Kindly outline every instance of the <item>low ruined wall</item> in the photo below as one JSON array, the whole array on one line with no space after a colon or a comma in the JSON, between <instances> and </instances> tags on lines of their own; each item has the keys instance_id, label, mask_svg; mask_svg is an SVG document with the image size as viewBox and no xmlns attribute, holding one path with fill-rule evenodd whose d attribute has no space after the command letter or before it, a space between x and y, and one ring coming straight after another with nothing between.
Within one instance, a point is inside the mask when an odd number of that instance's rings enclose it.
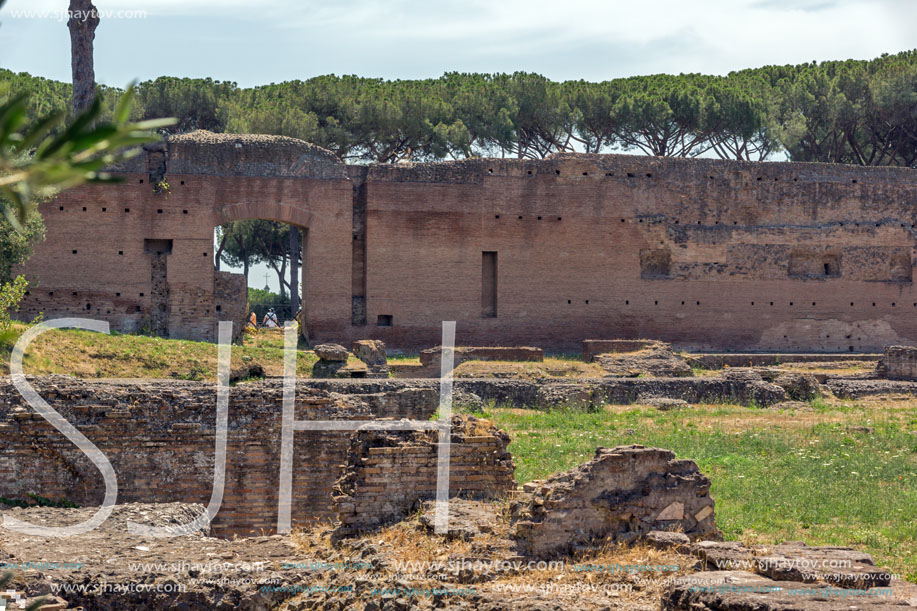
<instances>
[{"instance_id":1,"label":"low ruined wall","mask_svg":"<svg viewBox=\"0 0 917 611\"><path fill-rule=\"evenodd\" d=\"M584 362L592 362L599 354L614 353L623 353L634 352L645 349L662 345L661 342L654 340L628 340L616 339L614 340L584 340L582 343L582 358Z\"/></svg>"},{"instance_id":2,"label":"low ruined wall","mask_svg":"<svg viewBox=\"0 0 917 611\"><path fill-rule=\"evenodd\" d=\"M456 366L461 362L470 360L542 362L544 358L544 352L541 348L531 347L454 347L454 362ZM421 364L426 367L434 366L439 367L441 360L441 346L421 351L419 355Z\"/></svg>"},{"instance_id":3,"label":"low ruined wall","mask_svg":"<svg viewBox=\"0 0 917 611\"><path fill-rule=\"evenodd\" d=\"M877 366L878 373L889 380L898 380L917 381L917 348L910 346L890 346L885 348L884 354Z\"/></svg>"},{"instance_id":4,"label":"low ruined wall","mask_svg":"<svg viewBox=\"0 0 917 611\"><path fill-rule=\"evenodd\" d=\"M583 393L588 394L591 403L624 405L634 403L647 396L680 398L690 403L728 402L746 405L753 404L764 407L786 400L785 392L779 387L761 380L759 376L744 377L648 378L569 378L536 381L515 379L475 378L455 379L454 384L455 392L476 394L480 399L514 407L531 408L546 405L545 397L557 397L556 403L563 403L563 396L576 395L578 404ZM384 393L401 388L425 388L436 392L439 388L440 380L419 378L413 379L364 380L310 380L302 382L313 388L341 393Z\"/></svg>"},{"instance_id":5,"label":"low ruined wall","mask_svg":"<svg viewBox=\"0 0 917 611\"><path fill-rule=\"evenodd\" d=\"M340 525L336 532L337 536L349 535L404 518L414 509L418 501L435 498L437 485L438 432L433 431L418 432L362 432L354 435L344 474L338 484L334 499ZM509 436L484 421L471 417L453 417L450 453L449 488L451 496L489 499L501 497L516 487L514 476L515 468L511 456L507 451Z\"/></svg>"},{"instance_id":6,"label":"low ruined wall","mask_svg":"<svg viewBox=\"0 0 917 611\"><path fill-rule=\"evenodd\" d=\"M697 354L686 356L686 361L693 367L708 369L722 369L726 367L761 367L776 366L788 363L798 363L821 362L834 363L857 362L876 362L881 357L876 354L815 354L771 353L721 353L717 354Z\"/></svg>"},{"instance_id":7,"label":"low ruined wall","mask_svg":"<svg viewBox=\"0 0 917 611\"><path fill-rule=\"evenodd\" d=\"M713 500L709 495L710 480L701 473L693 460L676 460L674 453L668 450L632 445L613 448L598 448L593 459L567 472L557 474L546 480L526 483L523 496L512 504L511 511L518 547L523 554L541 557L565 552L577 545L597 540L608 540L629 543L653 530L671 530L681 532L694 539L717 537Z\"/></svg>"},{"instance_id":8,"label":"low ruined wall","mask_svg":"<svg viewBox=\"0 0 917 611\"><path fill-rule=\"evenodd\" d=\"M216 394L214 384L171 381L115 383L87 382L63 376L28 378L42 397L100 449L111 461L118 480L118 502L210 502L214 468ZM212 526L214 534L224 535L272 532L277 521L282 405L282 385L276 381L233 386L230 393L226 486L222 506ZM81 505L100 505L105 493L101 474L85 455L26 404L8 377L0 379L0 497L26 501L30 493L57 500L63 498ZM352 431L297 431L294 435L292 526L336 518L330 496L350 452ZM366 419L387 417L428 420L436 408L437 396L433 389L395 388L388 392L351 392L347 397L299 384L296 395L296 419Z\"/></svg>"}]
</instances>

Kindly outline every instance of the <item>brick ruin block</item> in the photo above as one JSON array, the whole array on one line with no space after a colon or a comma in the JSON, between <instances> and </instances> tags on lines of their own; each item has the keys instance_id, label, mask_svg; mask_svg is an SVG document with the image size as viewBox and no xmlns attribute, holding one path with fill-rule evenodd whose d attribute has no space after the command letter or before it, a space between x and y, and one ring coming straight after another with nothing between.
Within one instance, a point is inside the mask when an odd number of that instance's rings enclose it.
<instances>
[{"instance_id":1,"label":"brick ruin block","mask_svg":"<svg viewBox=\"0 0 917 611\"><path fill-rule=\"evenodd\" d=\"M369 371L366 377L375 378L389 378L389 372L385 344L379 340L358 340L353 342L352 347L352 352L354 356L367 365Z\"/></svg>"},{"instance_id":2,"label":"brick ruin block","mask_svg":"<svg viewBox=\"0 0 917 611\"><path fill-rule=\"evenodd\" d=\"M555 555L596 540L631 542L654 530L680 531L692 539L718 537L714 514L714 501L709 495L710 481L691 460L677 460L671 451L637 445L598 449L593 459L569 471L555 475L546 480L526 484L521 498L512 503L511 512L519 552L540 558Z\"/></svg>"},{"instance_id":3,"label":"brick ruin block","mask_svg":"<svg viewBox=\"0 0 917 611\"><path fill-rule=\"evenodd\" d=\"M419 501L435 499L437 483L438 431L364 431L353 435L344 474L337 483L333 497L339 523L334 536L343 537L403 519L419 506ZM450 497L460 497L486 500L500 498L515 489L515 467L507 448L509 436L486 421L469 416L453 416L450 452Z\"/></svg>"},{"instance_id":4,"label":"brick ruin block","mask_svg":"<svg viewBox=\"0 0 917 611\"><path fill-rule=\"evenodd\" d=\"M312 378L366 378L369 370L365 363L358 361L349 361L349 354L345 347L338 344L328 343L315 346L314 352L320 359L312 366Z\"/></svg>"},{"instance_id":5,"label":"brick ruin block","mask_svg":"<svg viewBox=\"0 0 917 611\"><path fill-rule=\"evenodd\" d=\"M877 365L877 372L882 376L892 380L908 380L913 381L917 380L917 347L913 346L889 346L884 349L884 354Z\"/></svg>"}]
</instances>

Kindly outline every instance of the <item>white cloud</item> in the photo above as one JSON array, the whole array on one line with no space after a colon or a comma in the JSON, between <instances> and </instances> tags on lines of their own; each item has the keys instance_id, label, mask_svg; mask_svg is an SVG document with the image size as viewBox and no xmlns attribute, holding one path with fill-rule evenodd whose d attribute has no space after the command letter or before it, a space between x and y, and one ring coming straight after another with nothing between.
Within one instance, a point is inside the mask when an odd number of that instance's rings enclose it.
<instances>
[{"instance_id":1,"label":"white cloud","mask_svg":"<svg viewBox=\"0 0 917 611\"><path fill-rule=\"evenodd\" d=\"M97 65L115 81L169 74L231 78L245 85L338 72L395 78L435 76L447 71L537 71L556 79L600 79L658 72L724 73L741 68L829 59L867 58L917 47L917 1L908 0L655 0L651 3L593 0L339 0L93 0L100 10L146 10L149 19L101 27L97 36L97 50L109 43L135 45L137 50L97 56ZM0 15L0 57L14 61L16 69L36 70L50 63L41 56L50 53L34 37L59 37L60 27L27 19L17 24L5 17L14 9L57 10L67 7L67 0L10 0ZM152 44L163 45L165 51L153 58L142 50ZM17 48L17 41L30 45L29 53ZM57 65L67 59L58 49Z\"/></svg>"},{"instance_id":2,"label":"white cloud","mask_svg":"<svg viewBox=\"0 0 917 611\"><path fill-rule=\"evenodd\" d=\"M690 45L673 54L671 65L691 67L671 69L716 72L771 63L795 63L817 59L861 57L917 46L917 38L910 27L914 20L902 20L901 8L917 11L910 0L885 0L877 5L874 0L708 0L704 1L656 0L649 11L646 4L600 0L569 0L562 4L552 0L442 0L438 2L352 0L331 5L313 0L302 4L302 9L286 15L281 27L296 29L340 29L342 35L356 31L368 47L384 50L407 40L416 42L419 54L440 56L443 47L466 49L466 54L495 53L548 55L567 51L569 47L604 45L612 49L627 45L646 45L680 38ZM453 69L444 56L443 70ZM399 57L394 61L410 63L411 58ZM594 58L582 57L585 64Z\"/></svg>"}]
</instances>

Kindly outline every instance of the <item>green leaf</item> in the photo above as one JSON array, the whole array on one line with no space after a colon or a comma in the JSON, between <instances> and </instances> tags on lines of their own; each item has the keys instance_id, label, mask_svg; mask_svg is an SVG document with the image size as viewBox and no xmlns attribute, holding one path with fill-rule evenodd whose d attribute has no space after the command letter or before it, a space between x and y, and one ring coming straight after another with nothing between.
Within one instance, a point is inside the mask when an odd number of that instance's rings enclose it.
<instances>
[{"instance_id":1,"label":"green leaf","mask_svg":"<svg viewBox=\"0 0 917 611\"><path fill-rule=\"evenodd\" d=\"M42 119L29 129L24 137L17 145L16 150L20 152L27 151L40 142L50 131L56 125L62 121L66 116L66 111L60 110L51 113Z\"/></svg>"},{"instance_id":2,"label":"green leaf","mask_svg":"<svg viewBox=\"0 0 917 611\"><path fill-rule=\"evenodd\" d=\"M135 95L135 84L133 81L127 88L123 95L120 98L113 113L113 122L117 125L126 124L129 118L131 104Z\"/></svg>"},{"instance_id":3,"label":"green leaf","mask_svg":"<svg viewBox=\"0 0 917 611\"><path fill-rule=\"evenodd\" d=\"M76 137L97 118L101 110L101 105L100 98L97 97L89 108L78 116L71 125L58 136L49 142L48 146L40 147L36 154L39 159L43 160L47 159L62 149L67 145L71 144Z\"/></svg>"}]
</instances>

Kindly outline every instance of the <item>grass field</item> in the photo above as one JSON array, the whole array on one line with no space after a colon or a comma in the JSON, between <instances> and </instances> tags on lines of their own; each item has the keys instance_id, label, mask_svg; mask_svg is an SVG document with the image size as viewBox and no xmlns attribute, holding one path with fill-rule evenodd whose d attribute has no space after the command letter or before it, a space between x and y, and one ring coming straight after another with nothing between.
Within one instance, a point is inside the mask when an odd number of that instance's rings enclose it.
<instances>
[{"instance_id":1,"label":"grass field","mask_svg":"<svg viewBox=\"0 0 917 611\"><path fill-rule=\"evenodd\" d=\"M40 335L29 347L24 356L24 369L26 374L68 374L85 378L172 378L190 380L216 380L217 345L213 343L166 339L155 337L114 333L107 336L96 332L73 330L53 330ZM254 335L244 337L242 345L233 345L231 361L233 369L252 363L260 364L268 375L282 375L283 349L283 331L261 331ZM11 350L16 341L27 327L17 323L0 341L0 374L8 374ZM308 377L317 358L312 351L301 350L298 354L297 372L301 377Z\"/></svg>"},{"instance_id":2,"label":"grass field","mask_svg":"<svg viewBox=\"0 0 917 611\"><path fill-rule=\"evenodd\" d=\"M847 402L818 400L809 411L786 412L727 405L703 405L684 410L664 412L642 406L612 407L597 413L567 410L540 411L490 407L485 414L512 436L510 448L517 467L517 482L543 478L592 458L595 448L636 443L670 449L680 458L692 458L712 481L711 494L716 502L717 523L727 539L769 544L789 540L803 540L810 544L851 545L874 554L876 561L913 581L917 580L917 403L913 400Z\"/></svg>"}]
</instances>

